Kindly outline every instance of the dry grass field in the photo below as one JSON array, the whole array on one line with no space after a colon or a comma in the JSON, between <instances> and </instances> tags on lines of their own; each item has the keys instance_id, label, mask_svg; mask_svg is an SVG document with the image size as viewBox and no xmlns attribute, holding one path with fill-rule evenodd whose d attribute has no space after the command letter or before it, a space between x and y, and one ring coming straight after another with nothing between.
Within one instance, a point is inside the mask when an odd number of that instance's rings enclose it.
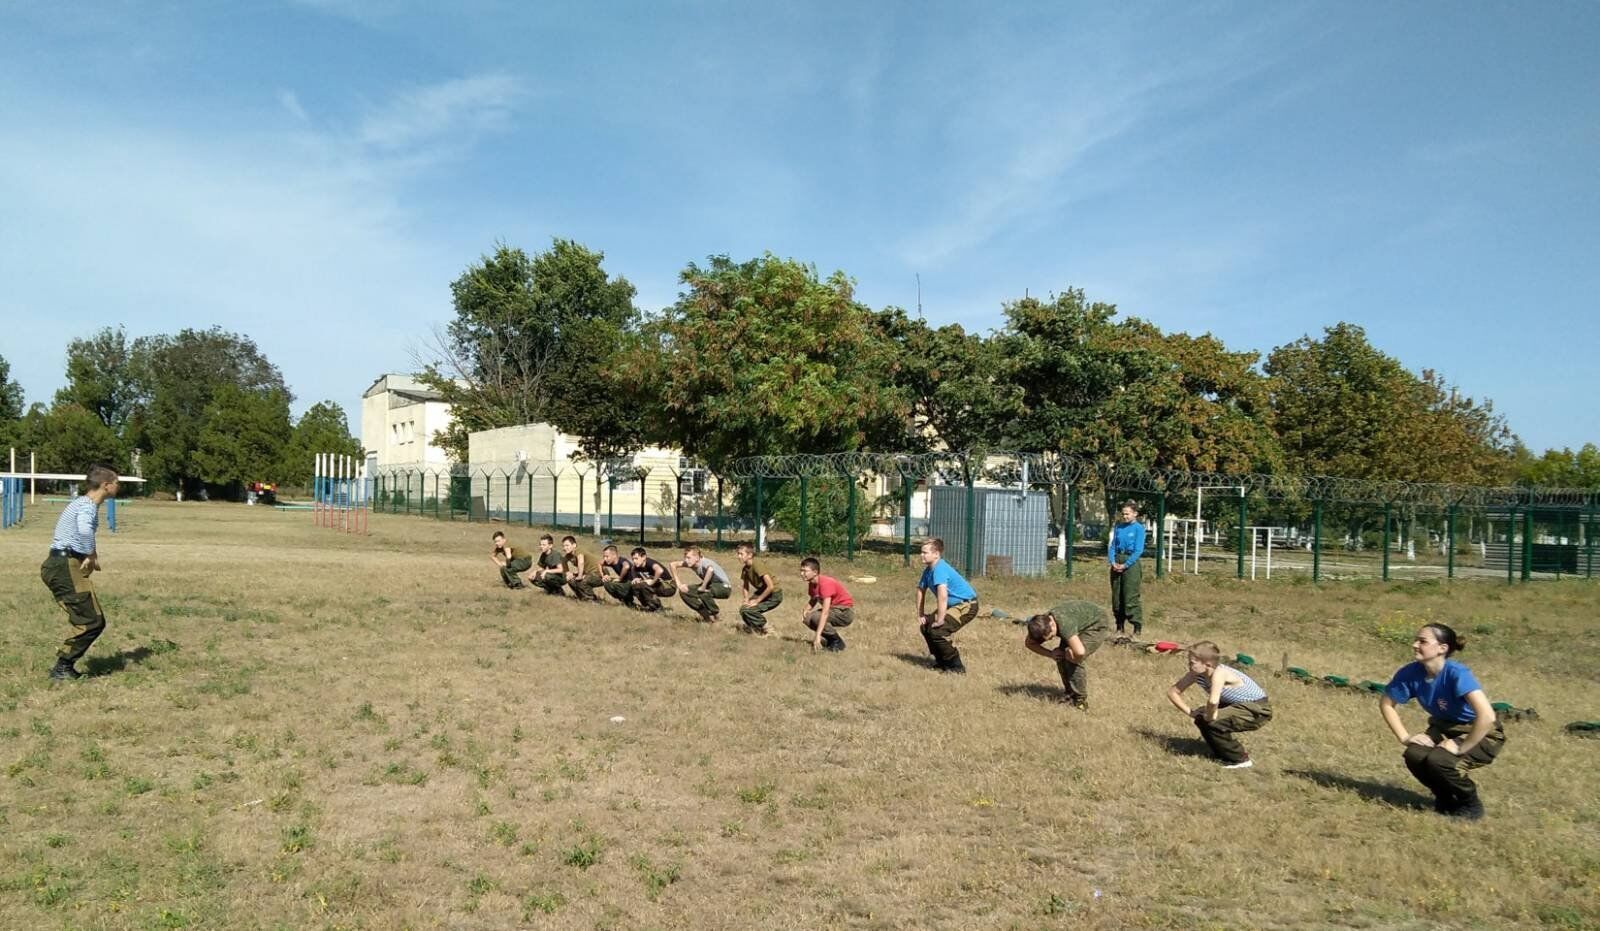
<instances>
[{"instance_id":1,"label":"dry grass field","mask_svg":"<svg viewBox=\"0 0 1600 931\"><path fill-rule=\"evenodd\" d=\"M1600 585L1561 583L1254 584L1208 578L1146 582L1147 636L1186 641L1207 636L1276 668L1282 656L1315 672L1383 680L1408 658L1411 631L1427 618L1450 622L1474 641L1465 655L1493 698L1539 709L1542 721L1509 723L1505 755L1479 776L1490 817L1467 825L1432 814L1368 697L1261 674L1277 718L1247 740L1256 768L1222 771L1162 695L1182 661L1108 646L1091 660L1091 713L1051 702L1059 687L1053 665L1021 649L1021 627L982 618L957 638L972 674L947 678L925 669L908 597L915 577L895 560L825 561L825 572L878 576L853 588L859 606L847 653L812 655L798 621L802 599L793 559L776 559L790 593L769 639L691 623L684 608L653 616L502 589L487 559L488 527L376 515L369 539L313 529L309 515L227 505L137 503L123 511L123 533L101 536L106 571L96 578L111 621L78 683L52 684L44 676L65 624L37 578L57 504L0 539L0 928L694 928L1600 928L1600 742L1563 735L1562 723L1600 717ZM985 602L1017 616L1070 595L1104 600L1098 572L1074 580L978 581Z\"/></svg>"}]
</instances>

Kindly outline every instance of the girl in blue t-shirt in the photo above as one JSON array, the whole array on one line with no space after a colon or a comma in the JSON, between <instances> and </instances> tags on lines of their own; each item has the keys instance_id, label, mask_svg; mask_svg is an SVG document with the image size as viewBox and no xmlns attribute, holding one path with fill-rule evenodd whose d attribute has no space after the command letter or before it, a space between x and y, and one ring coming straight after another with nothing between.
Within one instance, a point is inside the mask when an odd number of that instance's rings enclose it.
<instances>
[{"instance_id":1,"label":"girl in blue t-shirt","mask_svg":"<svg viewBox=\"0 0 1600 931\"><path fill-rule=\"evenodd\" d=\"M1475 784L1466 772L1493 762L1505 742L1504 730L1487 696L1469 668L1450 657L1464 648L1464 639L1442 623L1421 627L1411 645L1416 661L1400 668L1386 688L1379 704L1384 721L1404 747L1404 762L1413 775L1435 795L1435 810L1441 813L1477 821L1484 813ZM1425 733L1410 733L1400 718L1397 707L1415 698L1430 714Z\"/></svg>"}]
</instances>

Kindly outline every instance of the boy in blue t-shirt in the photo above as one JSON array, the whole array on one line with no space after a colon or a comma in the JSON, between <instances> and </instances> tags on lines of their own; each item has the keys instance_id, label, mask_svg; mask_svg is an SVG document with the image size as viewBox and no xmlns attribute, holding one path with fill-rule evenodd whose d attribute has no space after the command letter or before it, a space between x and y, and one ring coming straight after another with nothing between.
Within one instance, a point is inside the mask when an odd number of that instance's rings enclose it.
<instances>
[{"instance_id":1,"label":"boy in blue t-shirt","mask_svg":"<svg viewBox=\"0 0 1600 931\"><path fill-rule=\"evenodd\" d=\"M942 539L932 538L921 546L921 557L925 567L918 585L917 608L920 629L934 660L935 667L944 672L962 674L966 672L959 653L950 638L978 614L979 604L975 590L956 570L942 559L944 545Z\"/></svg>"}]
</instances>

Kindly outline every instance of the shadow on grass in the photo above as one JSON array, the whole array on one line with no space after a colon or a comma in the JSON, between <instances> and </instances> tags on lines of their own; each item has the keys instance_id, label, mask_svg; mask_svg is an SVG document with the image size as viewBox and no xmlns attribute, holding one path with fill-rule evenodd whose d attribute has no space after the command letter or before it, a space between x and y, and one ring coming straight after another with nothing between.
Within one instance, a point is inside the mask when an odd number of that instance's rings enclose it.
<instances>
[{"instance_id":1,"label":"shadow on grass","mask_svg":"<svg viewBox=\"0 0 1600 931\"><path fill-rule=\"evenodd\" d=\"M935 668L932 658L925 654L917 654L905 652L895 652L890 655L910 665L925 669L931 670Z\"/></svg>"},{"instance_id":2,"label":"shadow on grass","mask_svg":"<svg viewBox=\"0 0 1600 931\"><path fill-rule=\"evenodd\" d=\"M1061 687L1035 682L1026 683L1008 683L997 686L997 691L1012 697L1019 696L1054 702L1062 702L1065 698L1065 693Z\"/></svg>"},{"instance_id":3,"label":"shadow on grass","mask_svg":"<svg viewBox=\"0 0 1600 931\"><path fill-rule=\"evenodd\" d=\"M153 656L178 650L177 644L170 641L158 641L148 646L140 646L130 650L123 650L113 655L88 657L84 661L84 673L90 677L101 676L126 670L130 665L140 665Z\"/></svg>"},{"instance_id":4,"label":"shadow on grass","mask_svg":"<svg viewBox=\"0 0 1600 931\"><path fill-rule=\"evenodd\" d=\"M1307 780L1324 788L1353 792L1368 801L1383 803L1397 808L1415 810L1432 810L1433 800L1416 792L1393 784L1353 778L1342 774L1321 770L1285 769L1283 774Z\"/></svg>"},{"instance_id":5,"label":"shadow on grass","mask_svg":"<svg viewBox=\"0 0 1600 931\"><path fill-rule=\"evenodd\" d=\"M1134 728L1134 733L1158 745L1166 752L1175 756L1189 756L1208 759L1214 759L1213 755L1205 742L1198 738L1181 737L1170 734L1162 733L1143 728Z\"/></svg>"}]
</instances>

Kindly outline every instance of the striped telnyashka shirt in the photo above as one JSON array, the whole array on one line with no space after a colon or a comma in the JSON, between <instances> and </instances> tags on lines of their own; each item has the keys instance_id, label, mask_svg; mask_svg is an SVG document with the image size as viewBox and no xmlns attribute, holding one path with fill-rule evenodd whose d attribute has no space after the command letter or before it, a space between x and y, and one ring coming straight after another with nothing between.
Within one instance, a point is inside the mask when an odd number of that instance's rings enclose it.
<instances>
[{"instance_id":1,"label":"striped telnyashka shirt","mask_svg":"<svg viewBox=\"0 0 1600 931\"><path fill-rule=\"evenodd\" d=\"M86 555L96 551L95 536L98 525L98 504L86 495L80 495L72 500L64 509L57 521L51 543L52 548L70 550Z\"/></svg>"},{"instance_id":2,"label":"striped telnyashka shirt","mask_svg":"<svg viewBox=\"0 0 1600 931\"><path fill-rule=\"evenodd\" d=\"M1243 681L1241 685L1224 687L1221 692L1220 706L1227 706L1240 703L1266 700L1267 696L1263 689L1248 676L1225 665L1218 665L1218 672L1231 671ZM1211 684L1209 677L1202 675L1197 677L1197 684L1209 695Z\"/></svg>"}]
</instances>

